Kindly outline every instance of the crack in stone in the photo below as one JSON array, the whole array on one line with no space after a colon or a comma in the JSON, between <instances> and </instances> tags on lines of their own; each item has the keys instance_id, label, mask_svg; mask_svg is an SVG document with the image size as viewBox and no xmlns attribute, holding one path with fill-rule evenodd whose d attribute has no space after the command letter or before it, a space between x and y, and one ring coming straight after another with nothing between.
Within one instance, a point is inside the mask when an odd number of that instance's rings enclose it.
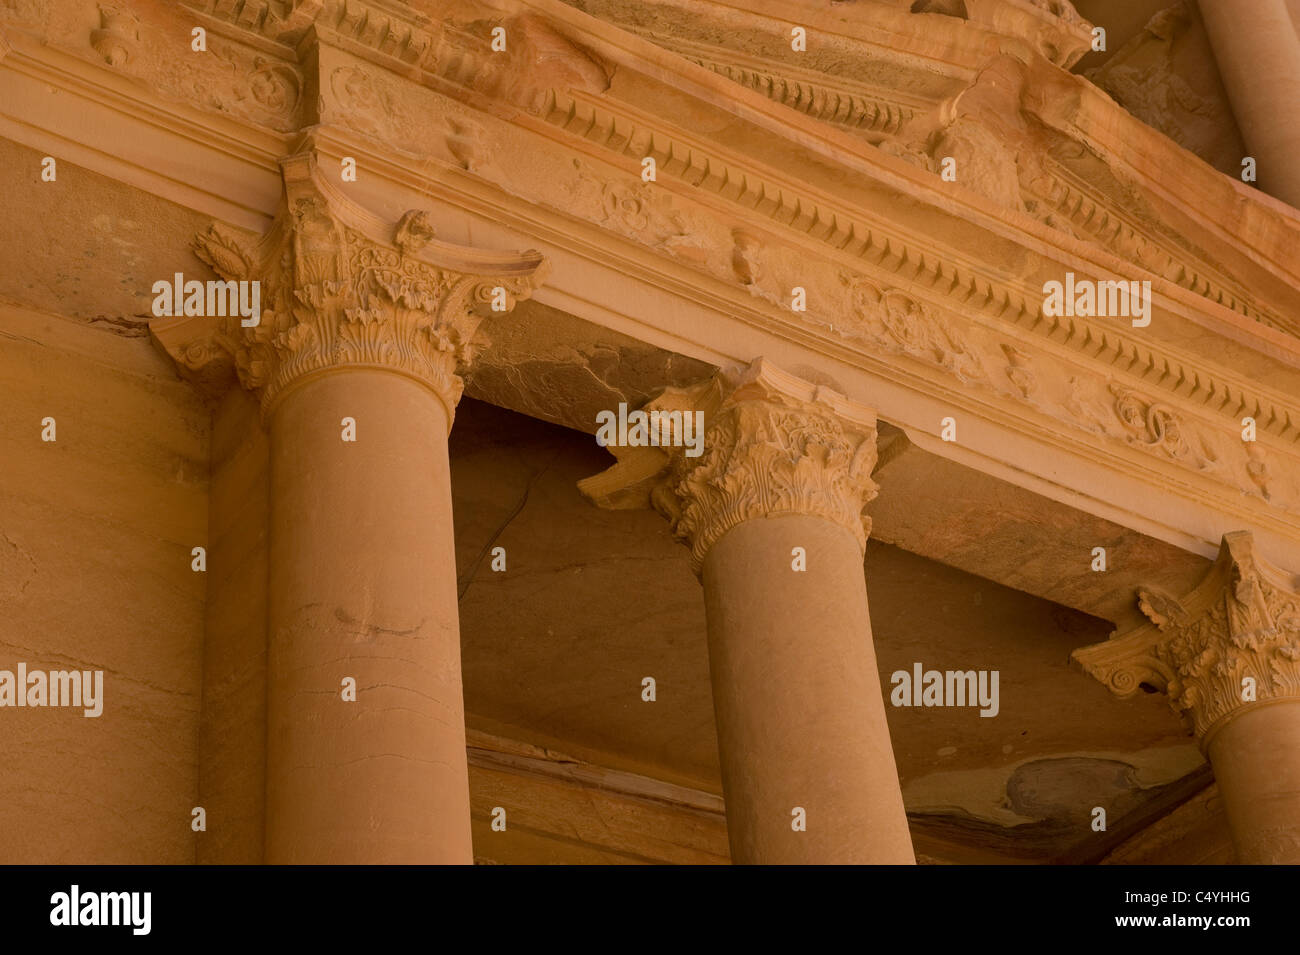
<instances>
[{"instance_id":1,"label":"crack in stone","mask_svg":"<svg viewBox=\"0 0 1300 955\"><path fill-rule=\"evenodd\" d=\"M512 510L485 543L458 588L458 604L462 601L483 560L497 540L519 515L525 507L535 482L556 462L562 450L557 448L547 463L533 473L530 477L519 500Z\"/></svg>"}]
</instances>

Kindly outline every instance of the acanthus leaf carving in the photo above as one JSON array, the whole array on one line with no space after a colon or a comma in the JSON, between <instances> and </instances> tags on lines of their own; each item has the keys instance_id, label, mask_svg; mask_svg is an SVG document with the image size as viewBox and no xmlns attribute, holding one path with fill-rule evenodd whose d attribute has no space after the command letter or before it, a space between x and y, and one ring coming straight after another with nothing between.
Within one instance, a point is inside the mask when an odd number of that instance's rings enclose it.
<instances>
[{"instance_id":1,"label":"acanthus leaf carving","mask_svg":"<svg viewBox=\"0 0 1300 955\"><path fill-rule=\"evenodd\" d=\"M746 520L790 514L822 517L848 529L864 550L871 522L863 511L878 489L870 476L877 460L875 414L826 387L813 385L759 359L746 367L726 370L707 381L685 388L668 388L643 408L648 412L702 414L705 428L702 453L692 458L678 445L617 450L617 465L578 484L585 496L604 506L630 506L619 494L635 486L642 498L670 522L674 536L690 549L692 568L699 574L708 551L727 531Z\"/></svg>"},{"instance_id":2,"label":"acanthus leaf carving","mask_svg":"<svg viewBox=\"0 0 1300 955\"><path fill-rule=\"evenodd\" d=\"M254 267L248 250L244 248L242 241L233 231L221 223L213 223L206 232L197 236L193 244L196 255L225 279L239 281L248 279Z\"/></svg>"},{"instance_id":3,"label":"acanthus leaf carving","mask_svg":"<svg viewBox=\"0 0 1300 955\"><path fill-rule=\"evenodd\" d=\"M226 281L261 281L262 312L256 325L245 327L239 317L211 318L208 337L183 341L173 353L186 367L199 367L227 353L244 387L260 391L266 416L291 386L314 372L342 366L383 368L410 376L431 388L444 403L450 420L464 387L458 370L473 359L477 327L490 311L509 311L544 279L547 264L538 253L490 253L438 241L428 212L413 209L387 230L365 210L358 209L315 174L314 158L300 155L284 161L285 200L272 228L254 249L217 223L196 239L196 253ZM156 332L175 323L163 318Z\"/></svg>"},{"instance_id":4,"label":"acanthus leaf carving","mask_svg":"<svg viewBox=\"0 0 1300 955\"><path fill-rule=\"evenodd\" d=\"M1224 536L1218 559L1201 584L1185 597L1176 598L1152 587L1139 590L1139 607L1151 622L1127 634L1074 651L1071 658L1121 696L1130 696L1145 684L1168 694L1171 708L1183 717L1205 748L1212 733L1234 715L1257 702L1300 697L1300 593L1295 580L1258 558L1251 533L1237 531Z\"/></svg>"}]
</instances>

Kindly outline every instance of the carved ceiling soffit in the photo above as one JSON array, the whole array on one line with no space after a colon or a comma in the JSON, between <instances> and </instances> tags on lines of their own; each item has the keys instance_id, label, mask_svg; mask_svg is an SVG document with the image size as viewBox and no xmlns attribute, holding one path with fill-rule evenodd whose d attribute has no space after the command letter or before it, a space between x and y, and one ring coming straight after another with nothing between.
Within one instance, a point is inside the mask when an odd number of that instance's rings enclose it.
<instances>
[{"instance_id":1,"label":"carved ceiling soffit","mask_svg":"<svg viewBox=\"0 0 1300 955\"><path fill-rule=\"evenodd\" d=\"M600 507L622 509L652 506L669 521L675 537L690 549L692 569L700 575L707 552L729 529L749 519L794 514L822 517L849 529L864 551L871 520L862 512L878 490L870 475L877 461L875 412L828 388L815 385L779 369L762 358L746 366L725 370L708 380L685 388L668 388L641 409L650 416L650 435L661 436L666 421L667 438L657 446L608 446L618 462L605 471L579 482L580 491ZM695 421L702 423L703 439L691 454L690 431L682 432Z\"/></svg>"},{"instance_id":2,"label":"carved ceiling soffit","mask_svg":"<svg viewBox=\"0 0 1300 955\"><path fill-rule=\"evenodd\" d=\"M354 204L317 173L314 157L307 153L282 160L285 197L273 226L259 242L246 242L218 222L196 238L195 251L225 282L260 282L261 318L247 327L241 317L177 316L154 319L150 331L177 362L204 382L218 380L233 368L244 387L260 392L265 421L286 389L320 372L341 367L380 368L409 376L435 391L452 419L464 385L458 372L474 358L478 325L492 311L509 311L544 280L548 266L540 254L486 251L437 240L429 213L412 209L394 226Z\"/></svg>"},{"instance_id":3,"label":"carved ceiling soffit","mask_svg":"<svg viewBox=\"0 0 1300 955\"><path fill-rule=\"evenodd\" d=\"M1071 656L1076 663L1122 698L1134 695L1145 685L1168 694L1171 705L1207 749L1211 735L1233 716L1249 706L1275 700L1300 698L1300 591L1294 578L1257 557L1250 532L1234 532L1224 536L1218 559L1205 579L1191 593L1177 598L1152 588L1139 591L1139 606L1152 622L1102 643L1078 649Z\"/></svg>"}]
</instances>

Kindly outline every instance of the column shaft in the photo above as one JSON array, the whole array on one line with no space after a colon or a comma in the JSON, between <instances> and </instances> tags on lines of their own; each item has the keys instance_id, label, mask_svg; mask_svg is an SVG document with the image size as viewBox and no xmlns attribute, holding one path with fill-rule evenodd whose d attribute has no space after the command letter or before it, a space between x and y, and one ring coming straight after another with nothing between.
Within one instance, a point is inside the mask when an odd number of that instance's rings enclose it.
<instances>
[{"instance_id":1,"label":"column shaft","mask_svg":"<svg viewBox=\"0 0 1300 955\"><path fill-rule=\"evenodd\" d=\"M1267 705L1246 707L1212 735L1208 749L1240 864L1300 864L1300 700L1284 700Z\"/></svg>"},{"instance_id":2,"label":"column shaft","mask_svg":"<svg viewBox=\"0 0 1300 955\"><path fill-rule=\"evenodd\" d=\"M1074 650L1073 658L1123 697L1132 695L1145 685L1166 691L1173 709L1184 717L1214 768L1239 863L1300 863L1300 601L1299 578L1267 562L1258 553L1250 531L1225 533L1218 559L1199 585L1178 598L1152 587L1139 590L1139 606L1152 622L1102 643Z\"/></svg>"},{"instance_id":3,"label":"column shaft","mask_svg":"<svg viewBox=\"0 0 1300 955\"><path fill-rule=\"evenodd\" d=\"M272 863L472 863L446 412L431 390L400 374L372 369L341 369L315 377L289 391L278 404L271 425L270 640L269 644L266 859ZM356 443L341 440L343 417L356 419ZM340 695L345 677L355 679L356 702L346 702Z\"/></svg>"},{"instance_id":4,"label":"column shaft","mask_svg":"<svg viewBox=\"0 0 1300 955\"><path fill-rule=\"evenodd\" d=\"M732 857L736 863L914 863L914 857L889 737L872 639L860 544L846 528L820 517L794 515L747 520L728 531L708 552L703 567L711 672ZM808 570L796 573L791 566L793 547L806 549ZM798 806L806 812L806 831L794 831L792 812Z\"/></svg>"},{"instance_id":5,"label":"column shaft","mask_svg":"<svg viewBox=\"0 0 1300 955\"><path fill-rule=\"evenodd\" d=\"M1300 209L1300 73L1300 38L1284 0L1200 0L1199 4L1219 69L1244 140L1258 164L1258 179L1261 189Z\"/></svg>"},{"instance_id":6,"label":"column shaft","mask_svg":"<svg viewBox=\"0 0 1300 955\"><path fill-rule=\"evenodd\" d=\"M260 398L270 457L265 860L272 863L472 863L453 527L447 437L464 382L458 373L473 358L476 330L488 311L509 311L542 281L548 267L539 252L494 252L441 241L429 211L412 208L392 223L355 204L319 168L310 150L281 160L284 195L274 226L254 245L216 222L196 238L195 252L227 282L251 282L260 289L257 321L226 315L197 333L189 316L150 324L178 363L218 380L232 373ZM355 440L346 440L344 418L355 426Z\"/></svg>"}]
</instances>

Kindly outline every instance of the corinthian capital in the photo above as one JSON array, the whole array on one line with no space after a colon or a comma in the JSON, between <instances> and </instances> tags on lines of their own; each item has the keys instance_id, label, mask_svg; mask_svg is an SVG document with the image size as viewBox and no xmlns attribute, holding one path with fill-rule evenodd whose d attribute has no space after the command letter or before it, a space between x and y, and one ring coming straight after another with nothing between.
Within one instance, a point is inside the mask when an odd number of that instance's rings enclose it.
<instances>
[{"instance_id":1,"label":"corinthian capital","mask_svg":"<svg viewBox=\"0 0 1300 955\"><path fill-rule=\"evenodd\" d=\"M1212 733L1246 707L1284 699L1300 698L1300 593L1295 579L1257 557L1250 532L1234 532L1224 536L1218 559L1205 579L1188 595L1177 598L1154 589L1139 591L1139 606L1151 622L1105 642L1074 651L1073 659L1120 696L1131 696L1144 684L1167 692L1172 708L1183 717L1205 748Z\"/></svg>"},{"instance_id":2,"label":"corinthian capital","mask_svg":"<svg viewBox=\"0 0 1300 955\"><path fill-rule=\"evenodd\" d=\"M752 518L798 515L819 516L850 529L864 550L871 523L862 511L878 490L870 475L877 459L875 411L852 402L834 390L811 384L760 359L749 366L721 373L697 385L667 389L641 410L671 424L672 438L652 447L608 447L618 460L611 469L579 483L580 490L597 504L611 509L651 505L670 521L675 537L690 548L693 569L700 574L706 553L730 528ZM703 427L703 443L690 447L688 426Z\"/></svg>"},{"instance_id":3,"label":"corinthian capital","mask_svg":"<svg viewBox=\"0 0 1300 955\"><path fill-rule=\"evenodd\" d=\"M450 421L464 387L458 371L473 358L477 327L490 311L509 311L544 279L546 264L539 252L491 252L438 241L428 212L411 210L396 224L381 219L347 199L317 172L314 157L307 153L281 161L285 198L271 228L259 243L244 243L231 231L216 223L195 240L195 253L230 283L258 282L261 316L189 314L155 319L150 326L156 338L180 365L212 376L233 367L244 387L260 392L264 418L289 389L314 375L342 368L380 368L406 375L429 387L443 401Z\"/></svg>"}]
</instances>

